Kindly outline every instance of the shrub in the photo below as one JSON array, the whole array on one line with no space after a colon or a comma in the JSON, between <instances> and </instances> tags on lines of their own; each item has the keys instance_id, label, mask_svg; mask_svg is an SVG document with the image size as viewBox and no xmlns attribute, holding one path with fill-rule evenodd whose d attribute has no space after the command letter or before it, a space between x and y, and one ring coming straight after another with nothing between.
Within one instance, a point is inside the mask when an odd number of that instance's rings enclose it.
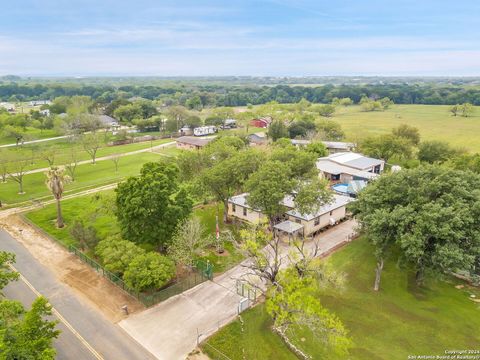
<instances>
[{"instance_id":1,"label":"shrub","mask_svg":"<svg viewBox=\"0 0 480 360\"><path fill-rule=\"evenodd\" d=\"M145 254L145 251L132 242L115 237L109 237L99 242L96 248L96 254L101 258L105 268L106 269L112 272L120 275L124 273L129 265L136 256Z\"/></svg>"},{"instance_id":2,"label":"shrub","mask_svg":"<svg viewBox=\"0 0 480 360\"><path fill-rule=\"evenodd\" d=\"M175 266L173 261L167 257L153 252L152 252L136 256L130 263L124 274L123 278L127 286L140 292L147 291L153 291L162 287L170 281L175 276Z\"/></svg>"}]
</instances>

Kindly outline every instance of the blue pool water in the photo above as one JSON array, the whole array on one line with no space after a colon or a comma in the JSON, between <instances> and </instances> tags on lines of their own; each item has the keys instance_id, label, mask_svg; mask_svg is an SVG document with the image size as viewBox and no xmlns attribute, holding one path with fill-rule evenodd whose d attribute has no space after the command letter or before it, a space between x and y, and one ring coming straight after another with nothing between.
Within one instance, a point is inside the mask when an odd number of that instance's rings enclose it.
<instances>
[{"instance_id":1,"label":"blue pool water","mask_svg":"<svg viewBox=\"0 0 480 360\"><path fill-rule=\"evenodd\" d=\"M336 184L332 186L332 189L338 193L347 194L348 184L340 183L341 184Z\"/></svg>"}]
</instances>

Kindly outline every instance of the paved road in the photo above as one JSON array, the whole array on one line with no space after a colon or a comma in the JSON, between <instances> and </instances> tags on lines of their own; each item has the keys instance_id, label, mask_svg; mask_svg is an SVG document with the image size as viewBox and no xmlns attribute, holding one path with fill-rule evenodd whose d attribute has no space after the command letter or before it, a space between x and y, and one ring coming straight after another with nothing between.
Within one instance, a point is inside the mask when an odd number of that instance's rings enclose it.
<instances>
[{"instance_id":1,"label":"paved road","mask_svg":"<svg viewBox=\"0 0 480 360\"><path fill-rule=\"evenodd\" d=\"M210 281L205 282L185 292L140 313L133 315L119 323L128 333L159 359L164 360L183 360L196 346L198 334L201 341L235 318L237 314L238 305L241 298L236 292L236 280L247 275L250 271L242 265L237 266ZM356 225L355 220L349 220L338 225L319 236L317 256L322 256L329 253L339 245L345 242L348 236L352 234ZM292 249L285 244L280 252L287 261L288 252ZM306 249L314 250L314 241L309 241L306 245ZM248 258L244 263L249 262Z\"/></svg>"},{"instance_id":2,"label":"paved road","mask_svg":"<svg viewBox=\"0 0 480 360\"><path fill-rule=\"evenodd\" d=\"M57 349L59 359L86 359L139 360L155 359L156 358L143 348L117 325L111 323L100 313L80 300L69 287L58 281L48 269L43 266L20 244L5 231L0 229L0 250L16 253L16 262L15 267L36 290L48 298L51 304L60 315L80 336L76 336L63 322L59 327L63 333L55 344ZM21 280L8 286L5 291L7 296L21 301L28 306L33 300L35 295L25 282ZM85 341L87 345L83 344L81 338ZM94 355L95 351L100 357ZM89 345L93 351L89 350Z\"/></svg>"}]
</instances>

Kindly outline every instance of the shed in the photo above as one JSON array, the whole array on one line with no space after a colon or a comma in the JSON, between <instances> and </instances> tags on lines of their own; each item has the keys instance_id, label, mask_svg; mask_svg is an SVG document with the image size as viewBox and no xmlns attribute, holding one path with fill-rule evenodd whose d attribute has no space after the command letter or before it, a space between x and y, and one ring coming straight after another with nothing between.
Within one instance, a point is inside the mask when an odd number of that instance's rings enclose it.
<instances>
[{"instance_id":1,"label":"shed","mask_svg":"<svg viewBox=\"0 0 480 360\"><path fill-rule=\"evenodd\" d=\"M261 145L266 143L267 141L267 137L265 133L263 132L258 132L260 133L249 134L247 138L251 144L257 145Z\"/></svg>"}]
</instances>

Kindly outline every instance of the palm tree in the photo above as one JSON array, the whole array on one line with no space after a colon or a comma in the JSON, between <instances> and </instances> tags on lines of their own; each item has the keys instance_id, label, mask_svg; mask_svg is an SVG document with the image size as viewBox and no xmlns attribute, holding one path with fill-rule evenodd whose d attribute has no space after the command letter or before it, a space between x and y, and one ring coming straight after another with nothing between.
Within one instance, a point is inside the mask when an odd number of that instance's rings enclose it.
<instances>
[{"instance_id":1,"label":"palm tree","mask_svg":"<svg viewBox=\"0 0 480 360\"><path fill-rule=\"evenodd\" d=\"M64 174L64 167L52 167L45 173L47 177L46 184L48 188L52 193L56 200L57 204L57 224L58 228L64 228L64 223L61 211L61 206L60 202L64 189L65 184L70 182L70 177Z\"/></svg>"}]
</instances>

